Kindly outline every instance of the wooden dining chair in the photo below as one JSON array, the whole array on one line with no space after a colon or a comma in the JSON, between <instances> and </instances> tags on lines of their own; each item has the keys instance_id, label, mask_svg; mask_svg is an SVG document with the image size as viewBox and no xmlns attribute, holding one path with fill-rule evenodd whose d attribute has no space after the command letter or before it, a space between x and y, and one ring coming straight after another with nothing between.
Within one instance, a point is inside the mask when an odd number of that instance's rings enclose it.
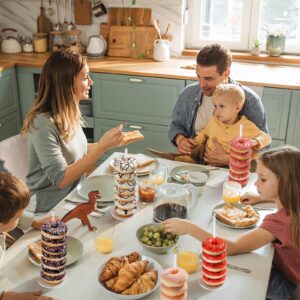
<instances>
[{"instance_id":1,"label":"wooden dining chair","mask_svg":"<svg viewBox=\"0 0 300 300\"><path fill-rule=\"evenodd\" d=\"M27 137L19 135L15 136L11 137L0 142L0 160L3 160L5 169L25 182L28 171L28 156L27 141Z\"/></svg>"}]
</instances>

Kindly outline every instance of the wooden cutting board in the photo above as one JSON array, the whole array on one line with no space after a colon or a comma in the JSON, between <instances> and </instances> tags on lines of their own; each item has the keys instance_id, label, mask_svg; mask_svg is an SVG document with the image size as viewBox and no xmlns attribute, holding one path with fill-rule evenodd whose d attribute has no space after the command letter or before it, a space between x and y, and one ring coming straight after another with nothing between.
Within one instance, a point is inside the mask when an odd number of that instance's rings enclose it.
<instances>
[{"instance_id":1,"label":"wooden cutting board","mask_svg":"<svg viewBox=\"0 0 300 300\"><path fill-rule=\"evenodd\" d=\"M120 7L112 7L108 9L108 25L110 26L114 25L119 26L133 26L131 25L140 26L151 26L151 20L152 10L149 8L138 8L124 7L126 8ZM130 17L131 21L128 19Z\"/></svg>"},{"instance_id":2,"label":"wooden cutting board","mask_svg":"<svg viewBox=\"0 0 300 300\"><path fill-rule=\"evenodd\" d=\"M152 58L153 56L154 42L157 38L157 33L154 27L149 27L117 26L110 26L108 49L108 55L111 56L123 57L146 58Z\"/></svg>"},{"instance_id":3,"label":"wooden cutting board","mask_svg":"<svg viewBox=\"0 0 300 300\"><path fill-rule=\"evenodd\" d=\"M74 3L74 10L75 24L82 25L91 25L92 23L91 7L91 3L90 0L75 0Z\"/></svg>"}]
</instances>

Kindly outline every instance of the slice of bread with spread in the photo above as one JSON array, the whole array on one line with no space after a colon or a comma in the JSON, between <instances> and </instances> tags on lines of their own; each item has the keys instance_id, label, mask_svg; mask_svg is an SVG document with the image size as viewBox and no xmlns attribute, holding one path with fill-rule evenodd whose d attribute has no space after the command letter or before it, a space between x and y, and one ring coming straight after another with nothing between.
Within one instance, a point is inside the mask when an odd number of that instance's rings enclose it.
<instances>
[{"instance_id":1,"label":"slice of bread with spread","mask_svg":"<svg viewBox=\"0 0 300 300\"><path fill-rule=\"evenodd\" d=\"M28 245L29 248L32 254L40 261L41 261L42 253L42 242L40 241L36 242L35 242Z\"/></svg>"},{"instance_id":2,"label":"slice of bread with spread","mask_svg":"<svg viewBox=\"0 0 300 300\"><path fill-rule=\"evenodd\" d=\"M134 130L136 131L127 132L123 132L123 139L126 143L126 144L136 141L144 139L144 135L142 134L141 133L139 130Z\"/></svg>"}]
</instances>

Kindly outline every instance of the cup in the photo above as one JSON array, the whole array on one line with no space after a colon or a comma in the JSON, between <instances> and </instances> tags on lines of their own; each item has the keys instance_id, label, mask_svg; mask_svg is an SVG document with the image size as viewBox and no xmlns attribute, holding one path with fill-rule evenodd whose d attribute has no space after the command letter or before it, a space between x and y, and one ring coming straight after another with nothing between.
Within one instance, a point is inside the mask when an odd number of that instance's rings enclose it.
<instances>
[{"instance_id":1,"label":"cup","mask_svg":"<svg viewBox=\"0 0 300 300\"><path fill-rule=\"evenodd\" d=\"M143 180L138 182L138 184L139 200L143 203L153 203L155 198L156 190L156 186L152 181L148 179L149 180Z\"/></svg>"},{"instance_id":2,"label":"cup","mask_svg":"<svg viewBox=\"0 0 300 300\"><path fill-rule=\"evenodd\" d=\"M208 177L205 173L201 172L190 172L189 175L189 182L195 187L197 196L201 196L201 195L203 192L204 187L207 181Z\"/></svg>"},{"instance_id":3,"label":"cup","mask_svg":"<svg viewBox=\"0 0 300 300\"><path fill-rule=\"evenodd\" d=\"M199 254L193 251L186 250L184 251L179 251L177 255L177 265L185 270L189 274L197 272L197 271L199 267Z\"/></svg>"},{"instance_id":4,"label":"cup","mask_svg":"<svg viewBox=\"0 0 300 300\"><path fill-rule=\"evenodd\" d=\"M94 231L94 237L95 247L97 252L103 254L107 254L112 252L114 248L114 236L115 230L114 226L108 224L106 225L101 225L100 228ZM107 229L102 229L105 228Z\"/></svg>"},{"instance_id":5,"label":"cup","mask_svg":"<svg viewBox=\"0 0 300 300\"><path fill-rule=\"evenodd\" d=\"M239 182L229 181L225 181L223 184L223 199L225 203L237 203L240 201L241 191L242 189L241 184L237 183Z\"/></svg>"},{"instance_id":6,"label":"cup","mask_svg":"<svg viewBox=\"0 0 300 300\"><path fill-rule=\"evenodd\" d=\"M168 174L168 170L167 166L160 166L160 167L151 171L149 175L149 180L151 180L153 184L158 185L158 186L166 183L167 182Z\"/></svg>"}]
</instances>

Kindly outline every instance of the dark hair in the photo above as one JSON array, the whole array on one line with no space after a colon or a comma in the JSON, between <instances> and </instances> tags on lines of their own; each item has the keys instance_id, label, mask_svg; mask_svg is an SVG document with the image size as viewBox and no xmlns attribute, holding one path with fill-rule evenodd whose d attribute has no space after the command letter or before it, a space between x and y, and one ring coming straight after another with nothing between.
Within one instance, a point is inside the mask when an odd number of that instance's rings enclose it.
<instances>
[{"instance_id":1,"label":"dark hair","mask_svg":"<svg viewBox=\"0 0 300 300\"><path fill-rule=\"evenodd\" d=\"M283 146L269 150L262 153L259 159L265 167L274 173L278 180L278 195L281 203L291 218L291 225L293 242L300 248L300 150L294 147L288 146Z\"/></svg>"},{"instance_id":2,"label":"dark hair","mask_svg":"<svg viewBox=\"0 0 300 300\"><path fill-rule=\"evenodd\" d=\"M205 46L205 47L201 49L197 56L197 64L203 66L217 66L217 70L219 74L220 75L221 75L231 66L232 58L230 52L230 50L226 49L220 45L218 44L213 44L211 45Z\"/></svg>"},{"instance_id":3,"label":"dark hair","mask_svg":"<svg viewBox=\"0 0 300 300\"><path fill-rule=\"evenodd\" d=\"M30 193L28 188L26 184L16 177L10 174L6 173L0 172L0 222L5 224L9 222L20 210L25 208L28 204L30 199Z\"/></svg>"}]
</instances>

